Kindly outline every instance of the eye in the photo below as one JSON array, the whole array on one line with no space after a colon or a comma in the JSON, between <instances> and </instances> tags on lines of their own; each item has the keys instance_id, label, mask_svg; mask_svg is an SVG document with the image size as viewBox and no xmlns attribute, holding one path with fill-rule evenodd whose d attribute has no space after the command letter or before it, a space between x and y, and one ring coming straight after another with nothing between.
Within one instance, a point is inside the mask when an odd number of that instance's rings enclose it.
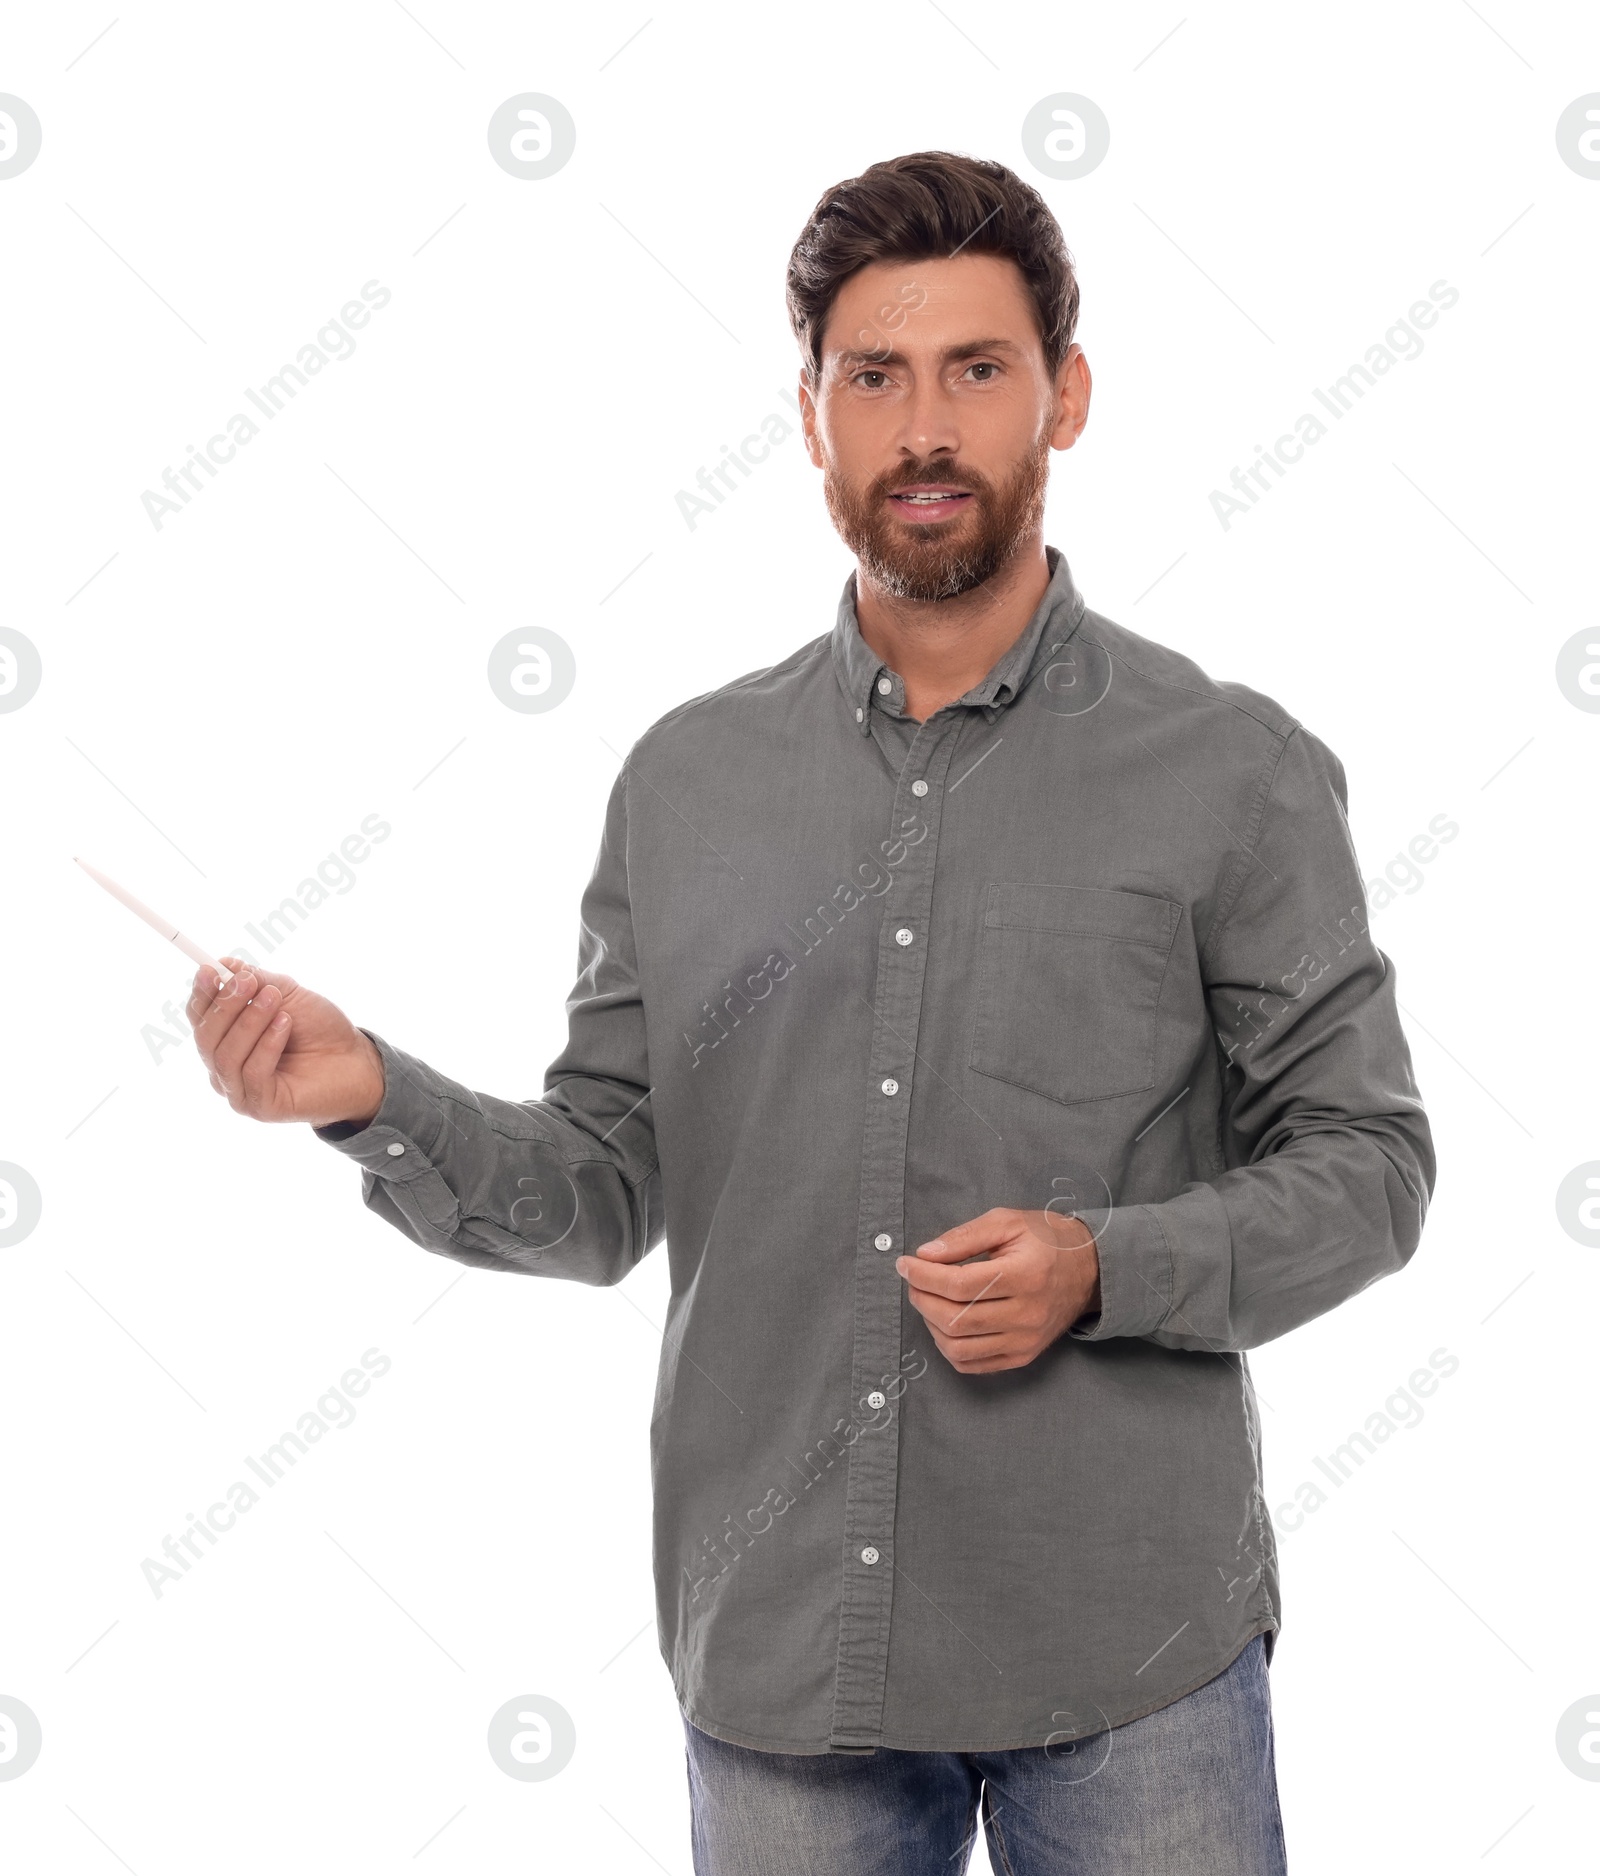
<instances>
[{"instance_id":1,"label":"eye","mask_svg":"<svg viewBox=\"0 0 1600 1876\"><path fill-rule=\"evenodd\" d=\"M970 373L980 373L993 374L998 372L999 366L991 361L977 361L967 368ZM987 376L978 378L977 382L993 382L992 377Z\"/></svg>"},{"instance_id":2,"label":"eye","mask_svg":"<svg viewBox=\"0 0 1600 1876\"><path fill-rule=\"evenodd\" d=\"M887 374L880 370L870 368L857 374L855 381L870 390L881 388L879 384L865 383L869 379L875 379L887 383Z\"/></svg>"}]
</instances>

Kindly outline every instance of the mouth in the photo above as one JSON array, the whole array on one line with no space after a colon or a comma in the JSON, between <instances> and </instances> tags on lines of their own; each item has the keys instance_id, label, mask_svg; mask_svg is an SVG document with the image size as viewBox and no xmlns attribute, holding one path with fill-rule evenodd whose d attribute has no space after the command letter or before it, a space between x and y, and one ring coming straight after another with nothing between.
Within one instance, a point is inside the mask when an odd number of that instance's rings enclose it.
<instances>
[{"instance_id":1,"label":"mouth","mask_svg":"<svg viewBox=\"0 0 1600 1876\"><path fill-rule=\"evenodd\" d=\"M918 485L891 493L887 499L894 511L905 520L920 524L926 524L943 520L957 514L975 498L972 491L951 485Z\"/></svg>"}]
</instances>

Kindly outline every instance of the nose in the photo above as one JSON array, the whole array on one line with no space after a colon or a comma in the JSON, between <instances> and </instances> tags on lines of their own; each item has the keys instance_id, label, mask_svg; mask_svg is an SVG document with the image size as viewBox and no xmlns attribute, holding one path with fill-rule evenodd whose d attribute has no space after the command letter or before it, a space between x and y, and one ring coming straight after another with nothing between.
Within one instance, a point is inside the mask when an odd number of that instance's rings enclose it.
<instances>
[{"instance_id":1,"label":"nose","mask_svg":"<svg viewBox=\"0 0 1600 1876\"><path fill-rule=\"evenodd\" d=\"M925 462L937 456L954 456L959 448L960 438L954 401L943 384L939 374L919 373L902 408L902 419L895 442L903 454Z\"/></svg>"}]
</instances>

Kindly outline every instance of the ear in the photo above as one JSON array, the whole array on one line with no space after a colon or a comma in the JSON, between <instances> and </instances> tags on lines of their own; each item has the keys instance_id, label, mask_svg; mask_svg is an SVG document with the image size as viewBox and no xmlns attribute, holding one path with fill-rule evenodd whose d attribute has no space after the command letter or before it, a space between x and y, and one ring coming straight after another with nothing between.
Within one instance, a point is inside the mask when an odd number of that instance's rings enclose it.
<instances>
[{"instance_id":1,"label":"ear","mask_svg":"<svg viewBox=\"0 0 1600 1876\"><path fill-rule=\"evenodd\" d=\"M817 414L815 400L806 372L802 369L798 383L798 399L802 429L808 456L814 467L821 469L823 465L821 446L817 433Z\"/></svg>"},{"instance_id":2,"label":"ear","mask_svg":"<svg viewBox=\"0 0 1600 1876\"><path fill-rule=\"evenodd\" d=\"M1069 449L1076 442L1087 422L1092 391L1092 380L1086 358L1080 346L1074 342L1070 346L1056 378L1056 421L1050 437L1050 447L1059 450Z\"/></svg>"}]
</instances>

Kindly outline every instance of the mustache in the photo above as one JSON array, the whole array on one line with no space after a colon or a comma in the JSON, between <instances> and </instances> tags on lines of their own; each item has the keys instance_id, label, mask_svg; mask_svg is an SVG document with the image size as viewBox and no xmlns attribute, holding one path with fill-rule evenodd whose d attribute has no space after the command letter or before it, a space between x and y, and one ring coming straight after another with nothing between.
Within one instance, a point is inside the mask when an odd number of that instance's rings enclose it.
<instances>
[{"instance_id":1,"label":"mustache","mask_svg":"<svg viewBox=\"0 0 1600 1876\"><path fill-rule=\"evenodd\" d=\"M963 468L929 465L925 467L912 467L896 474L875 478L876 484L883 493L891 494L927 486L945 486L975 493L986 493L989 485L983 478Z\"/></svg>"}]
</instances>

